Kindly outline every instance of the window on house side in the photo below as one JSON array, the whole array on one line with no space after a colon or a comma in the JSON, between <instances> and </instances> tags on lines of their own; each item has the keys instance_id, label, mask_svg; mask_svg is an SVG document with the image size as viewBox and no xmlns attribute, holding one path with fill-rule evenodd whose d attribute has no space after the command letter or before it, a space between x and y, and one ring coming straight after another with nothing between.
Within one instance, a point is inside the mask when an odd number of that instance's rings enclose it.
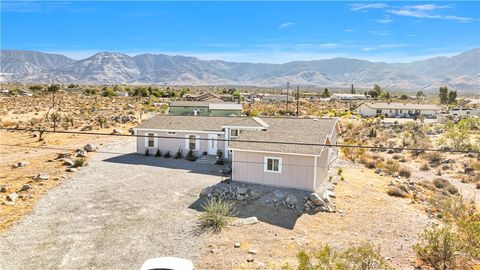
<instances>
[{"instance_id":1,"label":"window on house side","mask_svg":"<svg viewBox=\"0 0 480 270\"><path fill-rule=\"evenodd\" d=\"M155 147L154 137L154 133L148 133L148 142L147 146L150 147Z\"/></svg>"},{"instance_id":2,"label":"window on house side","mask_svg":"<svg viewBox=\"0 0 480 270\"><path fill-rule=\"evenodd\" d=\"M195 150L196 148L196 136L194 135L189 135L189 150Z\"/></svg>"},{"instance_id":3,"label":"window on house side","mask_svg":"<svg viewBox=\"0 0 480 270\"><path fill-rule=\"evenodd\" d=\"M238 138L239 130L237 129L233 129L230 131L230 135L231 139L236 139Z\"/></svg>"},{"instance_id":4,"label":"window on house side","mask_svg":"<svg viewBox=\"0 0 480 270\"><path fill-rule=\"evenodd\" d=\"M265 157L265 171L268 172L275 172L280 173L281 171L281 158L267 157Z\"/></svg>"},{"instance_id":5,"label":"window on house side","mask_svg":"<svg viewBox=\"0 0 480 270\"><path fill-rule=\"evenodd\" d=\"M175 135L177 133L175 132L167 132L168 135Z\"/></svg>"}]
</instances>

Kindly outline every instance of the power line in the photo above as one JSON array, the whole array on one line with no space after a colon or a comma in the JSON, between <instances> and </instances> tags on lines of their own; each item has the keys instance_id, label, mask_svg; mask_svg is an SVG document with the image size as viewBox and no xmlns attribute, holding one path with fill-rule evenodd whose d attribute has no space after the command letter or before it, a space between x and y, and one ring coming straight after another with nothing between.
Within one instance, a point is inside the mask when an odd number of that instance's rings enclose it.
<instances>
[{"instance_id":1,"label":"power line","mask_svg":"<svg viewBox=\"0 0 480 270\"><path fill-rule=\"evenodd\" d=\"M216 138L217 141L230 142L260 143L271 144L293 145L306 146L319 146L326 147L347 148L370 149L374 149L386 151L386 150L403 151L414 151L421 152L419 151L432 152L457 153L471 154L480 154L480 151L460 150L441 149L425 148L398 147L378 146L355 145L347 144L337 144L315 143L292 142L276 141L249 140L235 139L228 139ZM156 138L174 139L185 140L185 137L152 135L128 134L123 134L101 133L94 132L74 131L62 131L45 130L44 133L76 134L83 135L106 136L129 137ZM15 131L40 132L36 129L7 128L0 128L0 130ZM210 138L196 138L196 140L210 141Z\"/></svg>"}]
</instances>

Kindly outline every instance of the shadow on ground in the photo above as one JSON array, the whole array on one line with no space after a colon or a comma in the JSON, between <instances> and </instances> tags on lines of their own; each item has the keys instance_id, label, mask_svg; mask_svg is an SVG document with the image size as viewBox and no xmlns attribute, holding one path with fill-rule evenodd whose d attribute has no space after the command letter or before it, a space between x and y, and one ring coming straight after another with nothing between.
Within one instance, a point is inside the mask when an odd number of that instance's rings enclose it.
<instances>
[{"instance_id":1,"label":"shadow on ground","mask_svg":"<svg viewBox=\"0 0 480 270\"><path fill-rule=\"evenodd\" d=\"M147 156L141 155L134 153L126 154L105 159L105 162L119 163L123 164L138 165L159 167L172 169L185 170L192 173L205 174L209 175L222 176L220 171L225 168L228 168L229 165L201 164L195 162L182 159L167 158L161 157Z\"/></svg>"},{"instance_id":2,"label":"shadow on ground","mask_svg":"<svg viewBox=\"0 0 480 270\"><path fill-rule=\"evenodd\" d=\"M255 199L242 201L230 200L229 201L234 202L235 210L235 217L240 218L246 218L255 216L260 221L287 229L293 229L297 220L303 213L302 209L289 209L282 205L276 207L272 201L274 191L278 191L295 194L300 199L305 196L305 192L297 190L277 188L253 184L246 185L238 183L232 182L230 183L218 183L210 188L215 188L245 186L258 192L262 193L262 197ZM202 205L208 201L207 197L200 197L188 207L203 212ZM299 205L303 205L303 203L299 203Z\"/></svg>"}]
</instances>

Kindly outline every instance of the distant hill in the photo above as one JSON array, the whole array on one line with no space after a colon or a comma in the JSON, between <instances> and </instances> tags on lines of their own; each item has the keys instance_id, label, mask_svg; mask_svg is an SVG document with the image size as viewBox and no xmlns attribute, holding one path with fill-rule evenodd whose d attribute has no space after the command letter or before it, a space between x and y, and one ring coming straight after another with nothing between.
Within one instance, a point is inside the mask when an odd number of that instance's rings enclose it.
<instances>
[{"instance_id":1,"label":"distant hill","mask_svg":"<svg viewBox=\"0 0 480 270\"><path fill-rule=\"evenodd\" d=\"M50 82L53 78L56 82L69 83L115 84L129 83L134 84L165 84L198 85L235 85L280 86L289 82L294 85L329 87L347 87L352 83L359 87L371 87L374 83L390 90L436 90L441 85L467 92L480 92L480 47L452 57L438 57L410 63L386 63L347 58L336 58L324 60L296 61L283 64L249 63L228 62L219 60L206 61L193 57L158 54L143 54L132 57L124 54L112 52L101 52L82 60L74 60L62 55L20 50L2 50L0 56L1 76L4 81L31 82Z\"/></svg>"}]
</instances>

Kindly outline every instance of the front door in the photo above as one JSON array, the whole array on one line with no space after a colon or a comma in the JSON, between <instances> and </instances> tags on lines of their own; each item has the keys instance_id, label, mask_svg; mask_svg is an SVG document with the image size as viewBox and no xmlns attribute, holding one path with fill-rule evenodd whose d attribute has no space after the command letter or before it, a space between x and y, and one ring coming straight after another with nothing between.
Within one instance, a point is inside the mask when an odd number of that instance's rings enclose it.
<instances>
[{"instance_id":1,"label":"front door","mask_svg":"<svg viewBox=\"0 0 480 270\"><path fill-rule=\"evenodd\" d=\"M217 153L217 134L208 134L208 154L211 155L216 155Z\"/></svg>"}]
</instances>

